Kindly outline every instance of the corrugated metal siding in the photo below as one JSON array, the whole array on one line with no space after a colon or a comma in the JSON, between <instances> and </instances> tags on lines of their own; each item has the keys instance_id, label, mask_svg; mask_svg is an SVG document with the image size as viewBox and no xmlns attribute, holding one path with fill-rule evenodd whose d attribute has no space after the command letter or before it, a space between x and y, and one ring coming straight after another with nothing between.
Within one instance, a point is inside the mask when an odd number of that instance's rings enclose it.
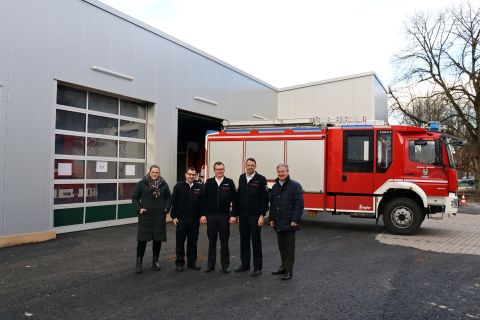
<instances>
[{"instance_id":1,"label":"corrugated metal siding","mask_svg":"<svg viewBox=\"0 0 480 320\"><path fill-rule=\"evenodd\" d=\"M6 170L5 172L6 164L6 137L7 133L6 129L7 111L7 90L5 86L9 80L9 69L7 63L10 55L11 47L3 44L0 48L0 235L5 234L5 227L4 223L5 213L5 190ZM12 17L11 10L7 5L7 1L0 2L0 20L7 24L11 24ZM12 36L12 29L0 27L0 39L3 39L4 43L10 43Z\"/></svg>"},{"instance_id":2,"label":"corrugated metal siding","mask_svg":"<svg viewBox=\"0 0 480 320\"><path fill-rule=\"evenodd\" d=\"M28 10L24 10L27 3L21 1L7 4L12 18L2 22L1 28L9 30L12 34L8 45L10 53L7 59L8 79L5 85L5 90L8 96L7 107L7 120L5 126L6 143L5 154L6 170L5 174L6 188L2 203L5 209L4 226L4 232L8 234L25 233L51 229L51 182L52 165L51 160L52 123L53 83L50 70L52 43L51 33L52 23L50 6L46 7L44 2L28 2Z\"/></svg>"},{"instance_id":3,"label":"corrugated metal siding","mask_svg":"<svg viewBox=\"0 0 480 320\"><path fill-rule=\"evenodd\" d=\"M374 82L375 104L375 115L376 119L383 119L388 120L388 97L384 87L383 86L378 80L377 78L374 78Z\"/></svg>"},{"instance_id":4,"label":"corrugated metal siding","mask_svg":"<svg viewBox=\"0 0 480 320\"><path fill-rule=\"evenodd\" d=\"M0 114L0 175L6 179L7 188L0 187L0 213L0 235L5 235L50 230L52 226L53 132L55 124L54 113L56 85L55 79L154 103L153 120L156 124L149 137L149 149L155 155L149 154L148 161L158 163L170 186L175 182L177 118L177 108L183 109L224 119L249 119L253 113L259 113L270 118L276 117L276 90L238 71L162 37L153 32L81 0L9 1L0 2L0 36L9 44L0 47L0 83L4 84L4 95L9 97ZM134 77L133 82L91 70L94 65ZM195 96L217 101L217 106L195 100Z\"/></svg>"},{"instance_id":5,"label":"corrugated metal siding","mask_svg":"<svg viewBox=\"0 0 480 320\"><path fill-rule=\"evenodd\" d=\"M325 117L335 117L348 115L350 117L373 119L387 119L386 117L376 118L386 114L387 104L376 104L376 95L381 96L381 92L376 92L374 85L375 77L372 73L367 75L358 77L346 78L336 81L326 82L280 90L278 97L278 118L312 117L316 116Z\"/></svg>"}]
</instances>

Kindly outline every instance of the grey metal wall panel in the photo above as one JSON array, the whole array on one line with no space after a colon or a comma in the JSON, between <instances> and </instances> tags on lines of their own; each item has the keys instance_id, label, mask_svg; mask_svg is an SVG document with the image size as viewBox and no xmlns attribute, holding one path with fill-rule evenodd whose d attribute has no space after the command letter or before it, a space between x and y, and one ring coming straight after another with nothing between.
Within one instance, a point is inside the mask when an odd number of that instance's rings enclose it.
<instances>
[{"instance_id":1,"label":"grey metal wall panel","mask_svg":"<svg viewBox=\"0 0 480 320\"><path fill-rule=\"evenodd\" d=\"M148 163L157 163L161 166L163 175L172 186L175 181L176 163L177 108L224 119L250 119L253 112L272 118L276 116L277 92L272 88L242 73L159 35L124 18L120 18L81 0L45 0L41 1L1 1L0 10L0 35L9 45L0 47L0 83L4 82L4 96L8 96L0 117L0 148L5 148L6 152L0 152L0 175L6 179L6 187L0 187L0 200L4 208L0 217L0 235L52 230L53 157L56 79L82 86L147 101L154 104L150 120L155 126L149 130ZM134 77L131 81L91 70L94 65ZM22 193L26 188L19 174L27 169L29 175L28 198ZM195 99L195 95L216 101L219 105L212 105Z\"/></svg>"},{"instance_id":2,"label":"grey metal wall panel","mask_svg":"<svg viewBox=\"0 0 480 320\"><path fill-rule=\"evenodd\" d=\"M84 44L84 51L82 59L82 63L83 75L82 84L96 88L101 88L105 90L112 90L110 85L112 76L93 71L91 68L97 66L119 72L123 70L113 70L110 57L111 53L111 45L112 23L115 18L100 10L96 10L85 4L87 17L85 22L83 38Z\"/></svg>"},{"instance_id":3,"label":"grey metal wall panel","mask_svg":"<svg viewBox=\"0 0 480 320\"><path fill-rule=\"evenodd\" d=\"M4 220L5 216L5 200L6 174L6 136L6 106L4 93L4 89L1 79L0 82L0 235L3 235L5 232Z\"/></svg>"},{"instance_id":4,"label":"grey metal wall panel","mask_svg":"<svg viewBox=\"0 0 480 320\"><path fill-rule=\"evenodd\" d=\"M379 119L388 120L388 98L387 93L385 89L382 84L378 81L376 77L373 79L374 83L375 107L375 115L376 119Z\"/></svg>"},{"instance_id":5,"label":"grey metal wall panel","mask_svg":"<svg viewBox=\"0 0 480 320\"><path fill-rule=\"evenodd\" d=\"M6 134L7 106L7 87L9 76L9 67L8 65L11 46L3 45L0 48L0 236L5 234L4 217L5 219L5 191L6 157L6 146L7 138ZM13 28L8 27L12 21L12 11L11 6L7 6L7 3L11 3L13 1L2 1L0 4L0 39L3 39L3 43L9 43L13 35Z\"/></svg>"},{"instance_id":6,"label":"grey metal wall panel","mask_svg":"<svg viewBox=\"0 0 480 320\"><path fill-rule=\"evenodd\" d=\"M13 17L8 26L13 32L13 36L10 40L11 54L8 59L10 77L7 84L9 97L7 109L8 111L6 127L6 169L5 176L6 182L5 199L5 234L26 233L51 229L50 217L51 199L50 185L52 169L51 144L52 136L51 123L52 125L53 82L50 76L50 52L52 45L50 36L51 23L49 7L43 2L27 2L22 1L10 3ZM24 9L28 4L28 10Z\"/></svg>"},{"instance_id":7,"label":"grey metal wall panel","mask_svg":"<svg viewBox=\"0 0 480 320\"><path fill-rule=\"evenodd\" d=\"M348 77L344 77L337 79L290 88L280 91L278 95L278 114L280 118L309 117L319 116L322 117L343 117L347 116L353 119L361 120L365 118L369 120L387 120L387 112L386 95L382 95L380 91L376 90L374 82L376 78L373 73L367 73ZM378 91L378 97L386 97L381 103L377 103L376 92Z\"/></svg>"},{"instance_id":8,"label":"grey metal wall panel","mask_svg":"<svg viewBox=\"0 0 480 320\"><path fill-rule=\"evenodd\" d=\"M157 98L157 82L165 77L170 77L171 72L167 72L165 69L165 64L163 64L164 68L159 69L160 61L159 57L169 57L169 52L165 50L160 51L160 43L153 34L136 29L133 34L135 41L132 46L134 51L134 62L131 64L135 67L133 72L135 79L132 83L134 89L131 95L140 98L150 101L155 101ZM167 63L167 68L171 68Z\"/></svg>"},{"instance_id":9,"label":"grey metal wall panel","mask_svg":"<svg viewBox=\"0 0 480 320\"><path fill-rule=\"evenodd\" d=\"M83 83L83 78L82 76L85 72L83 62L83 56L85 53L85 26L87 17L83 2L77 1L69 1L55 0L52 9L52 27L51 31L52 43L52 73L59 79L75 83Z\"/></svg>"}]
</instances>

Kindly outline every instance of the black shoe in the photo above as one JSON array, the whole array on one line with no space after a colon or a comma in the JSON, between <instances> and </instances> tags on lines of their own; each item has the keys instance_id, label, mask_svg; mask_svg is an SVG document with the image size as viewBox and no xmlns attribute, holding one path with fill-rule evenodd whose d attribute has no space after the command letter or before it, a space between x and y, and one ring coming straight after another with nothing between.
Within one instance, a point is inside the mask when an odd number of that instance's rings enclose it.
<instances>
[{"instance_id":1,"label":"black shoe","mask_svg":"<svg viewBox=\"0 0 480 320\"><path fill-rule=\"evenodd\" d=\"M250 268L243 265L241 265L236 269L234 271L235 273L244 272L250 270Z\"/></svg>"},{"instance_id":2,"label":"black shoe","mask_svg":"<svg viewBox=\"0 0 480 320\"><path fill-rule=\"evenodd\" d=\"M254 270L253 272L252 270L251 276L254 277L261 275L261 270Z\"/></svg>"},{"instance_id":3,"label":"black shoe","mask_svg":"<svg viewBox=\"0 0 480 320\"><path fill-rule=\"evenodd\" d=\"M228 267L224 267L223 269L222 267L222 272L227 274L230 273L230 268Z\"/></svg>"},{"instance_id":4,"label":"black shoe","mask_svg":"<svg viewBox=\"0 0 480 320\"><path fill-rule=\"evenodd\" d=\"M292 277L292 271L288 271L284 273L283 277L281 277L281 280L290 280Z\"/></svg>"},{"instance_id":5,"label":"black shoe","mask_svg":"<svg viewBox=\"0 0 480 320\"><path fill-rule=\"evenodd\" d=\"M192 269L197 271L201 269L201 267L195 264L191 264L193 265L188 265L188 268L191 269Z\"/></svg>"},{"instance_id":6,"label":"black shoe","mask_svg":"<svg viewBox=\"0 0 480 320\"><path fill-rule=\"evenodd\" d=\"M184 270L183 266L176 266L175 271L178 272L182 272Z\"/></svg>"},{"instance_id":7,"label":"black shoe","mask_svg":"<svg viewBox=\"0 0 480 320\"><path fill-rule=\"evenodd\" d=\"M153 271L160 271L161 269L158 261L159 257L157 256L153 256L152 263L152 267L151 267Z\"/></svg>"},{"instance_id":8,"label":"black shoe","mask_svg":"<svg viewBox=\"0 0 480 320\"><path fill-rule=\"evenodd\" d=\"M280 268L276 271L272 271L272 275L278 275L285 274L286 272L286 270L282 268Z\"/></svg>"},{"instance_id":9,"label":"black shoe","mask_svg":"<svg viewBox=\"0 0 480 320\"><path fill-rule=\"evenodd\" d=\"M204 269L204 272L207 273L214 271L214 268L212 267L207 267L205 271Z\"/></svg>"},{"instance_id":10,"label":"black shoe","mask_svg":"<svg viewBox=\"0 0 480 320\"><path fill-rule=\"evenodd\" d=\"M141 274L143 272L142 269L142 264L143 258L141 257L137 257L136 262L135 274Z\"/></svg>"}]
</instances>

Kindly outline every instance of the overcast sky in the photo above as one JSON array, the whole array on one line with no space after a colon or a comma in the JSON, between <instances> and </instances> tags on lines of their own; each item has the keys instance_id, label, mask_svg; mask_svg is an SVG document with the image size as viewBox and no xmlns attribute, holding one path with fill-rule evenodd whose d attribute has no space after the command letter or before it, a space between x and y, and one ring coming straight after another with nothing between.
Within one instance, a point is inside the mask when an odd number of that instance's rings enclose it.
<instances>
[{"instance_id":1,"label":"overcast sky","mask_svg":"<svg viewBox=\"0 0 480 320\"><path fill-rule=\"evenodd\" d=\"M105 3L250 74L278 88L374 70L385 85L389 85L393 78L394 72L391 62L392 56L404 46L403 21L417 11L435 11L459 2L454 0L339 0L328 1L308 0L285 1L281 0L244 0L238 1L220 0L100 0Z\"/></svg>"}]
</instances>

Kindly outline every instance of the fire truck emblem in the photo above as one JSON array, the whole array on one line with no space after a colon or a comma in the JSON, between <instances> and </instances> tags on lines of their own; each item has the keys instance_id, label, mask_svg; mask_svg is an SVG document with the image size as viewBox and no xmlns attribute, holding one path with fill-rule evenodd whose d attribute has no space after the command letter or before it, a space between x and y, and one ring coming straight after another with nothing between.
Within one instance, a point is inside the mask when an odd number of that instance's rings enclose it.
<instances>
[{"instance_id":1,"label":"fire truck emblem","mask_svg":"<svg viewBox=\"0 0 480 320\"><path fill-rule=\"evenodd\" d=\"M429 172L427 168L425 167L422 171L422 175L426 176L426 174L427 176Z\"/></svg>"}]
</instances>

